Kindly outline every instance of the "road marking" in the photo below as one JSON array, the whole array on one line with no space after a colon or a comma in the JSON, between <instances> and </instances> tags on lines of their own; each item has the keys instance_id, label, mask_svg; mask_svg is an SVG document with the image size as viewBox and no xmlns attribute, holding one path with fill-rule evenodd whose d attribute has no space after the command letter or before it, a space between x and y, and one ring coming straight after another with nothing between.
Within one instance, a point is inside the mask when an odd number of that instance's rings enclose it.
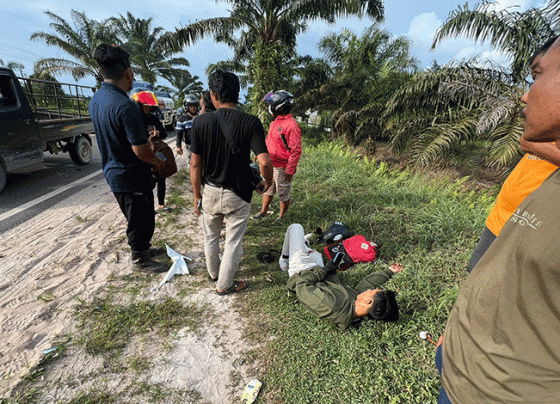
<instances>
[{"instance_id":1,"label":"road marking","mask_svg":"<svg viewBox=\"0 0 560 404\"><path fill-rule=\"evenodd\" d=\"M25 210L35 206L57 195L66 191L71 188L92 178L101 174L102 174L102 170L99 170L87 176L77 180L52 192L11 210L5 213L0 215L0 222L13 216L20 213Z\"/></svg>"},{"instance_id":2,"label":"road marking","mask_svg":"<svg viewBox=\"0 0 560 404\"><path fill-rule=\"evenodd\" d=\"M77 180L52 192L27 203L11 210L5 213L0 215L0 222L1 222L9 218L41 203L68 190L69 189L94 177L102 174L102 170L99 170L87 176ZM173 139L169 139L165 142L169 145L173 140Z\"/></svg>"}]
</instances>

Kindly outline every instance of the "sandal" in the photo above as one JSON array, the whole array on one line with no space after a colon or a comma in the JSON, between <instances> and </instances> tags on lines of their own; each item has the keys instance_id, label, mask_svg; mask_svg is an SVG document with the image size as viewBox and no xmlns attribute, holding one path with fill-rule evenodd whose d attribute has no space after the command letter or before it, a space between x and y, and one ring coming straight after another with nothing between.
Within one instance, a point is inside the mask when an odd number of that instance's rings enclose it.
<instances>
[{"instance_id":1,"label":"sandal","mask_svg":"<svg viewBox=\"0 0 560 404\"><path fill-rule=\"evenodd\" d=\"M247 289L248 286L247 282L242 280L243 281L234 281L233 285L228 289L224 291L216 291L216 294L221 295L225 295L240 292Z\"/></svg>"},{"instance_id":2,"label":"sandal","mask_svg":"<svg viewBox=\"0 0 560 404\"><path fill-rule=\"evenodd\" d=\"M264 252L259 252L256 257L258 261L262 263L269 264L275 261L280 254L277 250L271 249L271 250Z\"/></svg>"}]
</instances>

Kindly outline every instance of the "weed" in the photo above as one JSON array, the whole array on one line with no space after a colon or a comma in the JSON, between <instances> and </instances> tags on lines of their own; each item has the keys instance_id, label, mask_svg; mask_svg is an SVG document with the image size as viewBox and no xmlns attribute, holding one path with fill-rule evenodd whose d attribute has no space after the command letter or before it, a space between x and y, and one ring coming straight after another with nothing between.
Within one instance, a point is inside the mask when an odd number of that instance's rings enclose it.
<instances>
[{"instance_id":1,"label":"weed","mask_svg":"<svg viewBox=\"0 0 560 404\"><path fill-rule=\"evenodd\" d=\"M118 397L108 392L93 391L88 393L81 393L67 404L96 404L115 403Z\"/></svg>"},{"instance_id":2,"label":"weed","mask_svg":"<svg viewBox=\"0 0 560 404\"><path fill-rule=\"evenodd\" d=\"M51 291L47 291L37 297L37 299L46 303L50 302L56 299L56 298L52 292Z\"/></svg>"},{"instance_id":3,"label":"weed","mask_svg":"<svg viewBox=\"0 0 560 404\"><path fill-rule=\"evenodd\" d=\"M171 330L186 327L193 329L198 325L204 311L194 305L185 306L177 300L169 298L160 303L140 301L134 301L127 304L116 304L111 293L107 297L94 299L92 303L80 303L76 308L76 316L78 317L79 327L84 331L79 343L84 346L87 352L94 355L122 349L127 345L133 336L145 334L155 331L163 335Z\"/></svg>"}]
</instances>

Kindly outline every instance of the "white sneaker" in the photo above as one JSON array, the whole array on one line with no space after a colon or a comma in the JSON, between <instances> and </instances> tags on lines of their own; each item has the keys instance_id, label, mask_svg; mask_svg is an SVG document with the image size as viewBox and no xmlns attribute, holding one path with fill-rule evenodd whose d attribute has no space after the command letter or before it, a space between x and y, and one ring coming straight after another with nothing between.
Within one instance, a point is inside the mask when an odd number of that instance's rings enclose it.
<instances>
[{"instance_id":1,"label":"white sneaker","mask_svg":"<svg viewBox=\"0 0 560 404\"><path fill-rule=\"evenodd\" d=\"M289 265L289 259L285 258L284 258L281 256L279 260L279 265L281 270L284 271L288 271Z\"/></svg>"}]
</instances>

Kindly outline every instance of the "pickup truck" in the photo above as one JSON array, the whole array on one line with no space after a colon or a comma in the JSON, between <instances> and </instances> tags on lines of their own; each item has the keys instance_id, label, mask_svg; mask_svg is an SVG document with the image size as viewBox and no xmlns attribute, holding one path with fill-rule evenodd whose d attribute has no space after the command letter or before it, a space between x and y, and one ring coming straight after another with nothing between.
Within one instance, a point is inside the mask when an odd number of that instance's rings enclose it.
<instances>
[{"instance_id":1,"label":"pickup truck","mask_svg":"<svg viewBox=\"0 0 560 404\"><path fill-rule=\"evenodd\" d=\"M42 167L45 151L56 154L60 152L68 152L76 165L86 165L92 160L92 141L90 136L93 132L93 126L88 110L88 103L96 88L72 84L65 84L57 82L17 77L10 68L0 68L0 192L5 188L8 173L27 172Z\"/></svg>"}]
</instances>

